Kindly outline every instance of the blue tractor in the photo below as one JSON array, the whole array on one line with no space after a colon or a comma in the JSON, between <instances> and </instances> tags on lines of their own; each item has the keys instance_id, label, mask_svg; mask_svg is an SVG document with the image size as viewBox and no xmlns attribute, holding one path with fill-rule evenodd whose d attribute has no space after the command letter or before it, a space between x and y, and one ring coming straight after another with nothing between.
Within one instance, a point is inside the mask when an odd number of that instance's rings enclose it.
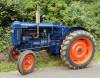
<instances>
[{"instance_id":1,"label":"blue tractor","mask_svg":"<svg viewBox=\"0 0 100 78\"><path fill-rule=\"evenodd\" d=\"M13 31L12 32L12 43L13 47L10 52L9 54L10 58L14 61L16 60L18 61L17 65L18 69L21 74L27 74L33 72L34 67L37 61L36 60L36 52L38 52L43 49L48 50L54 55L60 55L62 60L65 63L63 64L67 64L68 67L74 69L81 69L86 67L91 61L94 55L95 51L95 40L93 36L85 29L80 27L74 27L70 28L66 26L64 26L58 23L51 24L49 23L39 22L41 21L39 11L38 9L36 12L36 22L21 22L17 21L13 22L12 27Z\"/></svg>"}]
</instances>

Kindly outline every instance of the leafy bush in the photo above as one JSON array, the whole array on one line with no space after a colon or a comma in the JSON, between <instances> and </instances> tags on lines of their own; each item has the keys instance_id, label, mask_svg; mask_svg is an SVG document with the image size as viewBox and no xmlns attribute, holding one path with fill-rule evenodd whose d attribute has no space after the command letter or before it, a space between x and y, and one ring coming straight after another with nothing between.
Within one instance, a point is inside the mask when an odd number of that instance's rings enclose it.
<instances>
[{"instance_id":1,"label":"leafy bush","mask_svg":"<svg viewBox=\"0 0 100 78\"><path fill-rule=\"evenodd\" d=\"M10 31L10 27L9 27L14 20L23 21L31 21L35 20L35 14L37 1L38 1L40 2L41 15L45 14L47 17L45 21L46 22L52 23L55 22L59 22L67 26L80 26L85 28L97 37L100 37L100 0L39 0L35 1L37 0L0 0L0 47L0 51L6 48L9 44L10 38L10 34L9 34L11 30Z\"/></svg>"},{"instance_id":2,"label":"leafy bush","mask_svg":"<svg viewBox=\"0 0 100 78\"><path fill-rule=\"evenodd\" d=\"M1 52L5 49L9 47L10 47L11 43L10 35L11 29L9 27L5 28L6 30L5 32L1 27L0 30L0 52Z\"/></svg>"}]
</instances>

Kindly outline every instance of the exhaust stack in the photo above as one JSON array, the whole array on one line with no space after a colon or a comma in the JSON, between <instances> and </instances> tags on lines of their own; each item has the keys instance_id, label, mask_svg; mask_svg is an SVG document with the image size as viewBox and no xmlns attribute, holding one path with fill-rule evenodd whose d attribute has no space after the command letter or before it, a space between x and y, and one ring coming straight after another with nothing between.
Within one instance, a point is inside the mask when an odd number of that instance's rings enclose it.
<instances>
[{"instance_id":1,"label":"exhaust stack","mask_svg":"<svg viewBox=\"0 0 100 78\"><path fill-rule=\"evenodd\" d=\"M37 33L36 38L40 37L39 36L39 30L40 18L40 8L38 3L37 4L36 16L36 20L37 28Z\"/></svg>"}]
</instances>

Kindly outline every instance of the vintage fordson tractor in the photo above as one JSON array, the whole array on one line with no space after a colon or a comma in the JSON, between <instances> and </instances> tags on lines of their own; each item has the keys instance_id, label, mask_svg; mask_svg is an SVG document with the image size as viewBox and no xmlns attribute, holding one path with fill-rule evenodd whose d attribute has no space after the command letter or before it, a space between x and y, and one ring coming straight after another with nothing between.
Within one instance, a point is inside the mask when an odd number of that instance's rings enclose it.
<instances>
[{"instance_id":1,"label":"vintage fordson tractor","mask_svg":"<svg viewBox=\"0 0 100 78\"><path fill-rule=\"evenodd\" d=\"M18 61L17 65L18 69L21 74L27 74L32 72L37 61L36 56L36 52L38 52L43 49L48 50L53 54L56 55L60 55L62 60L65 63L63 64L67 64L68 67L74 69L81 69L86 67L91 61L94 55L95 51L95 40L93 36L85 29L80 27L74 27L70 28L57 23L52 24L48 23L40 22L40 15L38 9L36 12L36 22L19 22L17 21L13 22L12 27L13 31L12 32L12 43L13 47L10 52L9 54L10 58L14 61L16 60Z\"/></svg>"}]
</instances>

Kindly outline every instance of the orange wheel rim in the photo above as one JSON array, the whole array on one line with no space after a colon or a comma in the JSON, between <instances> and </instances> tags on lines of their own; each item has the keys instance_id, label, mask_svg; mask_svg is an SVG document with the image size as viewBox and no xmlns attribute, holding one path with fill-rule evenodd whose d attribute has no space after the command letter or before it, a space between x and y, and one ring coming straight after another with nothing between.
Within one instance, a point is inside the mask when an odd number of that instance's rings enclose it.
<instances>
[{"instance_id":1,"label":"orange wheel rim","mask_svg":"<svg viewBox=\"0 0 100 78\"><path fill-rule=\"evenodd\" d=\"M26 55L23 61L22 68L23 66L24 71L29 71L35 63L35 59L32 54L27 54L29 55Z\"/></svg>"},{"instance_id":2,"label":"orange wheel rim","mask_svg":"<svg viewBox=\"0 0 100 78\"><path fill-rule=\"evenodd\" d=\"M73 42L71 47L70 50L70 57L71 61L72 61L76 64L83 64L87 62L90 58L92 56L93 46L92 42L86 37L85 37L78 39Z\"/></svg>"},{"instance_id":3,"label":"orange wheel rim","mask_svg":"<svg viewBox=\"0 0 100 78\"><path fill-rule=\"evenodd\" d=\"M12 55L13 59L17 60L19 55L19 53L16 48L13 48L12 51Z\"/></svg>"}]
</instances>

